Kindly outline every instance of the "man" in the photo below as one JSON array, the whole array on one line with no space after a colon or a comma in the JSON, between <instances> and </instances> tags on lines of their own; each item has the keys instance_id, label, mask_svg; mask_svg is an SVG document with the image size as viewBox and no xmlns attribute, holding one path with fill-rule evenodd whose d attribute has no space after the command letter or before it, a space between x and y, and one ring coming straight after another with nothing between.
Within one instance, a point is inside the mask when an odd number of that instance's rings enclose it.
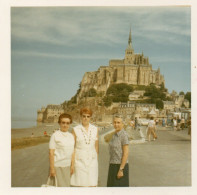
<instances>
[{"instance_id":1,"label":"man","mask_svg":"<svg viewBox=\"0 0 197 195\"><path fill-rule=\"evenodd\" d=\"M139 118L135 117L135 130L137 130L139 124L138 123L138 119Z\"/></svg>"},{"instance_id":2,"label":"man","mask_svg":"<svg viewBox=\"0 0 197 195\"><path fill-rule=\"evenodd\" d=\"M182 130L185 128L185 120L182 116L181 123L180 125Z\"/></svg>"}]
</instances>

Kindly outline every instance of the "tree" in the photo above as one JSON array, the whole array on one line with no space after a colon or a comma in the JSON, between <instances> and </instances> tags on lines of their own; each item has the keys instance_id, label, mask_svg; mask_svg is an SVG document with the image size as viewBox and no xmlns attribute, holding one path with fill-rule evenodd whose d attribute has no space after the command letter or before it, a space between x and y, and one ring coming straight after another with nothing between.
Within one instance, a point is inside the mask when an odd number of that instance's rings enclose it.
<instances>
[{"instance_id":1,"label":"tree","mask_svg":"<svg viewBox=\"0 0 197 195\"><path fill-rule=\"evenodd\" d=\"M156 100L156 108L159 109L163 109L164 105L163 106L163 101L161 100Z\"/></svg>"},{"instance_id":2,"label":"tree","mask_svg":"<svg viewBox=\"0 0 197 195\"><path fill-rule=\"evenodd\" d=\"M181 95L185 95L183 91L182 91L178 94Z\"/></svg>"},{"instance_id":3,"label":"tree","mask_svg":"<svg viewBox=\"0 0 197 195\"><path fill-rule=\"evenodd\" d=\"M190 105L189 107L191 108L191 92L187 92L185 95L185 99L187 99L189 101Z\"/></svg>"},{"instance_id":4,"label":"tree","mask_svg":"<svg viewBox=\"0 0 197 195\"><path fill-rule=\"evenodd\" d=\"M152 84L153 85L147 86L147 89L146 87L145 91L144 95L146 96L150 96L151 99L156 99L158 98L162 100L165 100L166 96L166 94L164 93L165 92L160 89L162 88L156 88L156 86Z\"/></svg>"},{"instance_id":5,"label":"tree","mask_svg":"<svg viewBox=\"0 0 197 195\"><path fill-rule=\"evenodd\" d=\"M106 96L103 98L104 106L108 107L111 106L112 102L112 98L108 96Z\"/></svg>"},{"instance_id":6,"label":"tree","mask_svg":"<svg viewBox=\"0 0 197 195\"><path fill-rule=\"evenodd\" d=\"M135 89L138 90L145 90L146 88L146 86L144 85L139 85L135 86Z\"/></svg>"},{"instance_id":7,"label":"tree","mask_svg":"<svg viewBox=\"0 0 197 195\"><path fill-rule=\"evenodd\" d=\"M109 87L106 93L105 100L105 101L108 100L106 97L110 97L110 101L115 102L126 102L128 101L129 93L133 91L133 87L130 85L123 83L119 83L121 84L114 84Z\"/></svg>"},{"instance_id":8,"label":"tree","mask_svg":"<svg viewBox=\"0 0 197 195\"><path fill-rule=\"evenodd\" d=\"M85 91L82 96L85 97L93 97L97 96L97 91L93 88L89 89L86 93Z\"/></svg>"},{"instance_id":9,"label":"tree","mask_svg":"<svg viewBox=\"0 0 197 195\"><path fill-rule=\"evenodd\" d=\"M71 98L68 102L68 105L72 104L76 104L77 102L77 94Z\"/></svg>"},{"instance_id":10,"label":"tree","mask_svg":"<svg viewBox=\"0 0 197 195\"><path fill-rule=\"evenodd\" d=\"M93 88L92 88L86 93L88 93L88 97L95 97L97 94L96 90Z\"/></svg>"},{"instance_id":11,"label":"tree","mask_svg":"<svg viewBox=\"0 0 197 195\"><path fill-rule=\"evenodd\" d=\"M171 97L167 97L166 96L165 101L172 101L172 98Z\"/></svg>"}]
</instances>

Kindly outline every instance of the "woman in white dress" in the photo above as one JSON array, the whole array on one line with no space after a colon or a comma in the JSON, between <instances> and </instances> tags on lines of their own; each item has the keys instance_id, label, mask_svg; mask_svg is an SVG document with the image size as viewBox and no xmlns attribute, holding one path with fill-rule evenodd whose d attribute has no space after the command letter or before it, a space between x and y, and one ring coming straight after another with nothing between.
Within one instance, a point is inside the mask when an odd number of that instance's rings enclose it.
<instances>
[{"instance_id":1,"label":"woman in white dress","mask_svg":"<svg viewBox=\"0 0 197 195\"><path fill-rule=\"evenodd\" d=\"M57 187L69 187L70 185L70 169L71 161L74 150L74 138L72 134L68 132L69 127L72 122L72 118L71 115L67 114L62 114L59 116L59 120L58 122L60 126L60 130L55 131L52 135L50 139L49 146L49 150L50 170L50 177L55 177L56 175L57 181Z\"/></svg>"},{"instance_id":2,"label":"woman in white dress","mask_svg":"<svg viewBox=\"0 0 197 195\"><path fill-rule=\"evenodd\" d=\"M73 133L75 140L75 146L74 153L71 165L71 186L84 187L96 187L98 184L98 128L93 125L89 123L92 115L92 111L88 108L81 108L80 113L82 124L79 125L75 127L74 126Z\"/></svg>"}]
</instances>

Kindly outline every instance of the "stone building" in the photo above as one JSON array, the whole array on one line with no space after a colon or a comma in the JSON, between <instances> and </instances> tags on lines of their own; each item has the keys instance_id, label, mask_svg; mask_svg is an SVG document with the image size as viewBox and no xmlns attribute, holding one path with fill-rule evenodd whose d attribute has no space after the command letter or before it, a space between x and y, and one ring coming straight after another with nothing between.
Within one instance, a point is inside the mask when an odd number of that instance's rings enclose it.
<instances>
[{"instance_id":1,"label":"stone building","mask_svg":"<svg viewBox=\"0 0 197 195\"><path fill-rule=\"evenodd\" d=\"M129 99L130 101L134 100L138 100L140 96L140 95L133 92L129 94Z\"/></svg>"},{"instance_id":2,"label":"stone building","mask_svg":"<svg viewBox=\"0 0 197 195\"><path fill-rule=\"evenodd\" d=\"M174 111L175 107L176 107L175 102L171 101L163 101L164 109L170 111Z\"/></svg>"},{"instance_id":3,"label":"stone building","mask_svg":"<svg viewBox=\"0 0 197 195\"><path fill-rule=\"evenodd\" d=\"M163 83L165 84L164 76L160 74L160 70L158 67L158 70L154 70L153 71L152 66L149 62L149 58L144 56L143 52L140 54L135 53L133 48L132 45L131 30L130 30L128 42L128 45L125 51L125 54L124 59L111 59L108 66L100 66L100 67L97 71L91 72L87 72L85 73L81 82L81 89L79 94L77 98L77 102L79 102L80 98L84 96L84 94L92 88L93 88L99 92L106 92L108 88L111 84L123 83L137 85L146 85L146 86L152 83L159 85Z\"/></svg>"},{"instance_id":4,"label":"stone building","mask_svg":"<svg viewBox=\"0 0 197 195\"><path fill-rule=\"evenodd\" d=\"M64 109L62 105L57 105L49 104L51 105L47 105L47 107L42 107L40 111L39 109L37 112L37 122L46 122L44 123L50 122L48 123L54 122L58 122L58 117L59 119L60 114L64 113Z\"/></svg>"},{"instance_id":5,"label":"stone building","mask_svg":"<svg viewBox=\"0 0 197 195\"><path fill-rule=\"evenodd\" d=\"M164 107L163 109L168 112L168 111L171 112L176 111L183 107L188 108L189 108L189 104L190 104L188 100L184 98L184 95L177 95L173 97L171 97L175 100L173 101L163 101Z\"/></svg>"},{"instance_id":6,"label":"stone building","mask_svg":"<svg viewBox=\"0 0 197 195\"><path fill-rule=\"evenodd\" d=\"M145 118L149 115L147 114L150 113L153 109L155 112L156 108L156 105L154 104L139 103L131 102L133 101L129 101L126 103L120 103L119 110L118 108L118 113L128 118L134 118L137 113L140 117Z\"/></svg>"},{"instance_id":7,"label":"stone building","mask_svg":"<svg viewBox=\"0 0 197 195\"><path fill-rule=\"evenodd\" d=\"M184 99L184 95L178 95L180 96L176 96L175 100L175 104L177 108L180 108L182 106Z\"/></svg>"},{"instance_id":8,"label":"stone building","mask_svg":"<svg viewBox=\"0 0 197 195\"><path fill-rule=\"evenodd\" d=\"M139 98L144 96L145 90L135 90L129 94L129 98L130 102L132 100L138 100Z\"/></svg>"},{"instance_id":9,"label":"stone building","mask_svg":"<svg viewBox=\"0 0 197 195\"><path fill-rule=\"evenodd\" d=\"M177 108L181 108L183 106L187 108L189 108L189 101L183 97L185 96L183 95L178 95L177 97L176 95L175 102L175 107Z\"/></svg>"},{"instance_id":10,"label":"stone building","mask_svg":"<svg viewBox=\"0 0 197 195\"><path fill-rule=\"evenodd\" d=\"M184 98L183 105L186 107L184 108L189 108L190 102L189 104L189 100L185 99Z\"/></svg>"}]
</instances>

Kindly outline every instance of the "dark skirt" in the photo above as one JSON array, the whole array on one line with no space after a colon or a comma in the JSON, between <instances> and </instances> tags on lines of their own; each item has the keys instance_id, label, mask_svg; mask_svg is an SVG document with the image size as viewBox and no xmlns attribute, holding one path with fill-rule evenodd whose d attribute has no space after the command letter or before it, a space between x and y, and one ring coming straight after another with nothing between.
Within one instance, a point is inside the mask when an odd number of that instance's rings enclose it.
<instances>
[{"instance_id":1,"label":"dark skirt","mask_svg":"<svg viewBox=\"0 0 197 195\"><path fill-rule=\"evenodd\" d=\"M120 164L111 164L109 165L108 178L107 183L107 187L129 187L129 168L128 163L127 163L124 168L123 173L124 176L122 178L118 179L117 176L118 172L120 168Z\"/></svg>"}]
</instances>

